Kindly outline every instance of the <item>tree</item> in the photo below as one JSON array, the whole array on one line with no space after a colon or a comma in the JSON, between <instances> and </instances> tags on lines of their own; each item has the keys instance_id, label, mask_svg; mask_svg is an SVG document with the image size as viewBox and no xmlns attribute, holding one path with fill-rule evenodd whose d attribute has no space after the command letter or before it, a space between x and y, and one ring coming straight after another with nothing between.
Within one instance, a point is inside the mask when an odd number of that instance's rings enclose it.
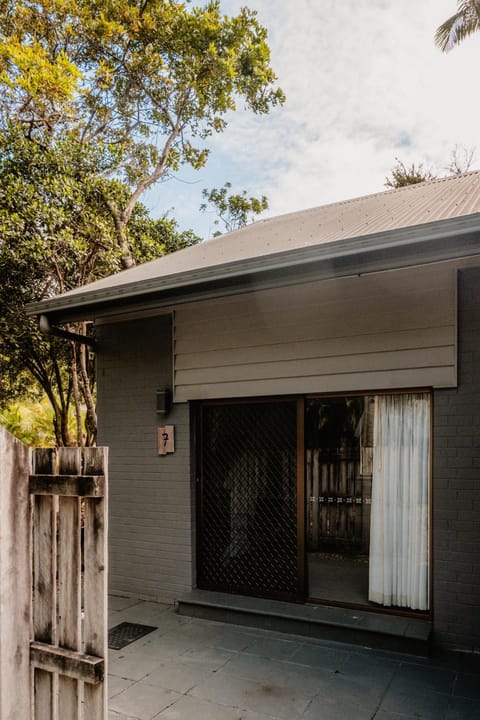
<instances>
[{"instance_id":1,"label":"tree","mask_svg":"<svg viewBox=\"0 0 480 720\"><path fill-rule=\"evenodd\" d=\"M480 0L457 0L457 12L449 18L437 28L435 35L435 43L443 52L447 52L457 46L468 37L473 34L480 31Z\"/></svg>"},{"instance_id":2,"label":"tree","mask_svg":"<svg viewBox=\"0 0 480 720\"><path fill-rule=\"evenodd\" d=\"M208 159L207 137L226 128L228 114L241 102L255 113L265 113L285 100L270 65L266 31L247 7L231 18L221 15L219 1L209 2L202 8L167 0L11 0L0 4L0 318L0 399L25 391L25 368L46 393L54 411L55 436L59 444L73 443L67 417L73 406L77 420L76 442L93 442L96 424L93 384L95 371L85 346L43 337L24 311L25 303L47 297L200 240L192 232L180 233L173 219L152 220L139 201L145 191L185 165L200 169ZM87 409L86 431L81 430L82 403ZM86 334L87 327L69 328Z\"/></svg>"},{"instance_id":3,"label":"tree","mask_svg":"<svg viewBox=\"0 0 480 720\"><path fill-rule=\"evenodd\" d=\"M223 187L219 189L215 188L211 190L203 189L202 194L205 201L200 207L201 212L209 211L209 207L216 213L218 217L213 223L217 225L222 222L227 233L243 227L253 220L254 216L260 214L268 208L268 200L263 194L260 199L252 196L248 197L246 189L238 194L228 194L231 187L231 182L226 182ZM214 236L222 234L220 231L215 231Z\"/></svg>"},{"instance_id":4,"label":"tree","mask_svg":"<svg viewBox=\"0 0 480 720\"><path fill-rule=\"evenodd\" d=\"M448 175L457 175L462 174L470 170L476 158L476 147L468 147L461 145L456 145L451 152L449 165L446 168Z\"/></svg>"},{"instance_id":5,"label":"tree","mask_svg":"<svg viewBox=\"0 0 480 720\"><path fill-rule=\"evenodd\" d=\"M386 177L385 186L389 188L398 188L431 180L436 177L430 169L425 169L422 163L416 166L413 162L408 168L403 162L396 158L396 163L391 172L391 177Z\"/></svg>"},{"instance_id":6,"label":"tree","mask_svg":"<svg viewBox=\"0 0 480 720\"><path fill-rule=\"evenodd\" d=\"M103 200L106 193L122 202L128 191L120 182L101 177L103 157L92 145L87 150L71 135L59 135L45 148L28 139L17 126L9 125L0 134L0 401L4 405L16 396L24 395L28 381L33 379L46 395L53 409L56 441L60 445L94 443L96 427L94 390L95 378L93 358L84 345L46 337L40 332L36 322L25 314L26 304L73 288L119 270L121 266L121 253L117 245L113 220ZM201 240L191 232L179 233L173 219L152 220L142 205L136 203L128 228L128 239L133 248L135 260L142 262ZM67 328L85 335L89 330L84 323ZM76 417L76 434L71 434L71 410ZM82 415L86 416L84 430L82 426Z\"/></svg>"},{"instance_id":7,"label":"tree","mask_svg":"<svg viewBox=\"0 0 480 720\"><path fill-rule=\"evenodd\" d=\"M445 167L446 175L437 175L430 169L425 169L422 163L418 164L417 166L413 163L408 167L396 157L396 163L391 172L391 175L386 177L385 186L393 189L419 183L433 180L440 177L463 174L469 171L475 159L476 153L475 147L470 148L460 145L456 145L451 152L449 164Z\"/></svg>"},{"instance_id":8,"label":"tree","mask_svg":"<svg viewBox=\"0 0 480 720\"><path fill-rule=\"evenodd\" d=\"M283 92L274 86L275 76L270 66L266 32L258 22L254 11L243 7L237 16L230 18L221 14L219 0L209 1L204 8L192 7L170 0L43 0L27 4L18 0L3 4L0 13L1 40L0 65L2 88L0 95L0 122L13 115L22 125L26 137L44 143L67 128L82 145L103 145L109 161L108 175L122 179L129 191L121 201L106 192L104 200L112 216L123 267L134 265L134 254L127 236L127 227L137 202L147 189L184 164L200 169L209 157L205 141L211 133L222 132L227 126L226 114L234 109L240 100L255 113L265 113L284 100Z\"/></svg>"}]
</instances>

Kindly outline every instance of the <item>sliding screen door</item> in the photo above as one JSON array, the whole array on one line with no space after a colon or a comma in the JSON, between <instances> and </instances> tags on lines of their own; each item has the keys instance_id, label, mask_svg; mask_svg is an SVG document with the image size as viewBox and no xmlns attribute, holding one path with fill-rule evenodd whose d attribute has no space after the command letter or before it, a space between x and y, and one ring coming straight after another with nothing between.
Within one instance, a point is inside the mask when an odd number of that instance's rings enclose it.
<instances>
[{"instance_id":1,"label":"sliding screen door","mask_svg":"<svg viewBox=\"0 0 480 720\"><path fill-rule=\"evenodd\" d=\"M206 589L268 597L297 598L302 580L299 575L300 536L304 530L297 527L297 487L299 478L297 400L280 401L253 401L237 403L206 403L200 407L200 471L198 555L198 586Z\"/></svg>"}]
</instances>

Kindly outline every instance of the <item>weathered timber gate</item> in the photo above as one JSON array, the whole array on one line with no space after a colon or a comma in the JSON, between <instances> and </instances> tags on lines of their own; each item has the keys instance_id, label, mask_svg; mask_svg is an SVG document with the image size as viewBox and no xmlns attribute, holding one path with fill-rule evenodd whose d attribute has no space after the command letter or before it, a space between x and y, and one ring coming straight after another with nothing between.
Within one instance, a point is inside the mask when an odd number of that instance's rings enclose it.
<instances>
[{"instance_id":1,"label":"weathered timber gate","mask_svg":"<svg viewBox=\"0 0 480 720\"><path fill-rule=\"evenodd\" d=\"M20 506L10 506L11 514L23 529L20 546L14 548L10 539L10 555L2 570L2 596L8 591L10 610L16 610L17 628L9 633L9 658L0 643L1 667L9 663L18 665L22 671L19 678L10 673L11 687L0 684L0 720L107 720L106 682L107 622L106 524L107 450L103 448L61 448L57 450L34 450L30 458L27 450L0 428L0 462L3 467L2 450L10 458L8 478L0 476L2 495L5 488L5 480L10 480L10 494ZM25 655L30 658L28 666L28 685L25 684ZM16 565L20 582L13 582ZM8 533L15 532L12 518ZM10 693L16 700L9 703L6 699ZM2 531L2 545L8 542ZM26 561L28 574L21 569ZM0 633L6 624L0 622Z\"/></svg>"}]
</instances>

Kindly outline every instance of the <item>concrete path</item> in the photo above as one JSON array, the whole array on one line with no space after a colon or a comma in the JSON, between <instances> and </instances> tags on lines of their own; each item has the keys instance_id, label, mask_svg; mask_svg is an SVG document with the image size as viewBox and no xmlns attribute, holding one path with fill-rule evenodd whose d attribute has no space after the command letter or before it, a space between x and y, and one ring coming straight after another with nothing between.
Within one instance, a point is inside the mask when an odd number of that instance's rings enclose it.
<instances>
[{"instance_id":1,"label":"concrete path","mask_svg":"<svg viewBox=\"0 0 480 720\"><path fill-rule=\"evenodd\" d=\"M120 651L109 651L109 720L260 720L473 720L480 717L480 668L473 658L429 660L338 644L179 616L168 606L116 597L110 599L110 627L126 620L154 626L158 629Z\"/></svg>"}]
</instances>

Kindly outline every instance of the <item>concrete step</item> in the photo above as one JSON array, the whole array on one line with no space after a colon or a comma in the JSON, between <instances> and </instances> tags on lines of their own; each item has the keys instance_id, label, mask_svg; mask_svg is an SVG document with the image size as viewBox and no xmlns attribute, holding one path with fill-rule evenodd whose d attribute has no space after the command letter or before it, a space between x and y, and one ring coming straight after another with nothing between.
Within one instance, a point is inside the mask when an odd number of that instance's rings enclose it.
<instances>
[{"instance_id":1,"label":"concrete step","mask_svg":"<svg viewBox=\"0 0 480 720\"><path fill-rule=\"evenodd\" d=\"M230 623L243 626L254 627L305 636L318 639L330 640L422 656L429 656L432 630L432 624L428 619L413 617L406 617L368 611L321 605L291 603L196 589L176 600L178 614Z\"/></svg>"}]
</instances>

